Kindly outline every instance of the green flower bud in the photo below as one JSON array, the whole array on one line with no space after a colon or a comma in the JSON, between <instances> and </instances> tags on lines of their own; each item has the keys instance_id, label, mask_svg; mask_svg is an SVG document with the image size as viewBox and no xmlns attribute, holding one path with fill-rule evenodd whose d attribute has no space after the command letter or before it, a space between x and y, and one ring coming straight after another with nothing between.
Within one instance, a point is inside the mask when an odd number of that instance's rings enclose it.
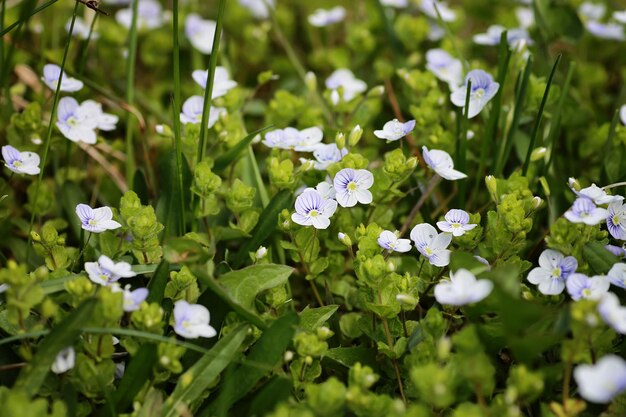
<instances>
[{"instance_id":1,"label":"green flower bud","mask_svg":"<svg viewBox=\"0 0 626 417\"><path fill-rule=\"evenodd\" d=\"M363 131L360 125L356 125L350 133L348 139L349 146L353 147L353 146L357 145L361 138L363 133Z\"/></svg>"},{"instance_id":2,"label":"green flower bud","mask_svg":"<svg viewBox=\"0 0 626 417\"><path fill-rule=\"evenodd\" d=\"M531 161L534 162L544 158L547 153L547 148L545 147L539 147L534 149L531 153Z\"/></svg>"},{"instance_id":3,"label":"green flower bud","mask_svg":"<svg viewBox=\"0 0 626 417\"><path fill-rule=\"evenodd\" d=\"M317 87L317 79L316 74L310 71L306 73L305 78L305 84L308 90L311 91L316 91Z\"/></svg>"},{"instance_id":4,"label":"green flower bud","mask_svg":"<svg viewBox=\"0 0 626 417\"><path fill-rule=\"evenodd\" d=\"M367 94L367 98L369 99L382 97L384 95L385 91L385 90L384 86L380 85L372 88Z\"/></svg>"},{"instance_id":5,"label":"green flower bud","mask_svg":"<svg viewBox=\"0 0 626 417\"><path fill-rule=\"evenodd\" d=\"M350 238L347 234L340 232L338 234L338 238L345 246L350 247L352 246L352 242Z\"/></svg>"},{"instance_id":6,"label":"green flower bud","mask_svg":"<svg viewBox=\"0 0 626 417\"><path fill-rule=\"evenodd\" d=\"M337 144L338 149L342 149L345 148L346 143L344 134L342 132L338 132L336 135L335 140L336 146Z\"/></svg>"}]
</instances>

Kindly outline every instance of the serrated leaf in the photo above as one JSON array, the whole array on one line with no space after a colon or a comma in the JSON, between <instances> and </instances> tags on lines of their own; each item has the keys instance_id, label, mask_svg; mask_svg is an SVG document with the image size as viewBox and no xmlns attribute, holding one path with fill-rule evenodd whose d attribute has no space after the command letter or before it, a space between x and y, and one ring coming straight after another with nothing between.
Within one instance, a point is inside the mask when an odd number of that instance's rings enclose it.
<instances>
[{"instance_id":1,"label":"serrated leaf","mask_svg":"<svg viewBox=\"0 0 626 417\"><path fill-rule=\"evenodd\" d=\"M339 307L338 305L327 305L327 306L316 308L312 308L312 309L307 306L300 314L300 327L305 330L314 331L325 323L336 312Z\"/></svg>"},{"instance_id":2,"label":"serrated leaf","mask_svg":"<svg viewBox=\"0 0 626 417\"><path fill-rule=\"evenodd\" d=\"M218 282L225 287L234 300L243 306L249 309L253 309L255 297L261 292L285 284L293 271L293 268L284 265L268 264L262 264L258 265L253 265L240 270L229 272L219 277Z\"/></svg>"},{"instance_id":3,"label":"serrated leaf","mask_svg":"<svg viewBox=\"0 0 626 417\"><path fill-rule=\"evenodd\" d=\"M245 338L248 332L248 325L241 325L218 341L216 345L207 354L203 356L188 370L179 377L178 382L173 392L164 405L161 416L166 417L176 417L180 416L180 410L187 408L194 402L204 395L205 390L209 387L226 367L240 353L239 349Z\"/></svg>"}]
</instances>

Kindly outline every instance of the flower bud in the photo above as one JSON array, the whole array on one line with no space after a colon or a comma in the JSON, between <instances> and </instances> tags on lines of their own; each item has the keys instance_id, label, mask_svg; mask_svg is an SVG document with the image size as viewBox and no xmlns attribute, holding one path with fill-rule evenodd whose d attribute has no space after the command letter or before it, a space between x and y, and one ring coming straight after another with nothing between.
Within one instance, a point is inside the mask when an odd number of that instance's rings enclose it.
<instances>
[{"instance_id":1,"label":"flower bud","mask_svg":"<svg viewBox=\"0 0 626 417\"><path fill-rule=\"evenodd\" d=\"M263 246L260 246L256 252L255 255L256 259L259 260L265 257L267 253L267 248Z\"/></svg>"},{"instance_id":2,"label":"flower bud","mask_svg":"<svg viewBox=\"0 0 626 417\"><path fill-rule=\"evenodd\" d=\"M378 86L376 86L369 91L367 95L367 98L376 98L380 97L385 93L385 89L384 86L380 85Z\"/></svg>"},{"instance_id":3,"label":"flower bud","mask_svg":"<svg viewBox=\"0 0 626 417\"><path fill-rule=\"evenodd\" d=\"M39 242L41 241L41 237L37 232L33 231L31 231L31 237L34 242Z\"/></svg>"},{"instance_id":4,"label":"flower bud","mask_svg":"<svg viewBox=\"0 0 626 417\"><path fill-rule=\"evenodd\" d=\"M360 140L362 136L363 131L360 125L356 125L351 132L348 140L349 146L355 146Z\"/></svg>"},{"instance_id":5,"label":"flower bud","mask_svg":"<svg viewBox=\"0 0 626 417\"><path fill-rule=\"evenodd\" d=\"M349 236L341 232L339 232L338 235L338 239L345 245L349 247L352 246L352 242Z\"/></svg>"},{"instance_id":6,"label":"flower bud","mask_svg":"<svg viewBox=\"0 0 626 417\"><path fill-rule=\"evenodd\" d=\"M313 363L313 359L312 356L308 355L307 355L304 360L307 365L311 365Z\"/></svg>"},{"instance_id":7,"label":"flower bud","mask_svg":"<svg viewBox=\"0 0 626 417\"><path fill-rule=\"evenodd\" d=\"M402 306L413 308L417 305L418 301L416 298L410 295L401 293L396 295L396 301Z\"/></svg>"},{"instance_id":8,"label":"flower bud","mask_svg":"<svg viewBox=\"0 0 626 417\"><path fill-rule=\"evenodd\" d=\"M489 175L485 177L485 181L487 188L493 199L497 201L497 182L496 178L492 175Z\"/></svg>"},{"instance_id":9,"label":"flower bud","mask_svg":"<svg viewBox=\"0 0 626 417\"><path fill-rule=\"evenodd\" d=\"M306 73L305 78L305 84L308 90L311 91L315 91L317 88L317 78L315 74L310 71Z\"/></svg>"},{"instance_id":10,"label":"flower bud","mask_svg":"<svg viewBox=\"0 0 626 417\"><path fill-rule=\"evenodd\" d=\"M550 196L551 194L549 185L545 177L541 177L540 176L539 181L546 196Z\"/></svg>"},{"instance_id":11,"label":"flower bud","mask_svg":"<svg viewBox=\"0 0 626 417\"><path fill-rule=\"evenodd\" d=\"M294 357L294 352L289 350L288 350L284 352L283 360L286 362L290 362Z\"/></svg>"},{"instance_id":12,"label":"flower bud","mask_svg":"<svg viewBox=\"0 0 626 417\"><path fill-rule=\"evenodd\" d=\"M451 338L443 336L439 341L437 345L437 350L438 356L440 360L445 360L449 356L452 346Z\"/></svg>"},{"instance_id":13,"label":"flower bud","mask_svg":"<svg viewBox=\"0 0 626 417\"><path fill-rule=\"evenodd\" d=\"M325 340L333 336L334 332L327 327L326 326L322 326L317 329L317 335L320 339Z\"/></svg>"},{"instance_id":14,"label":"flower bud","mask_svg":"<svg viewBox=\"0 0 626 417\"><path fill-rule=\"evenodd\" d=\"M533 207L536 209L540 207L542 205L543 201L540 197L536 196L534 197L533 198Z\"/></svg>"},{"instance_id":15,"label":"flower bud","mask_svg":"<svg viewBox=\"0 0 626 417\"><path fill-rule=\"evenodd\" d=\"M581 186L577 179L571 177L568 179L568 183L569 187L577 191L580 191L581 187Z\"/></svg>"},{"instance_id":16,"label":"flower bud","mask_svg":"<svg viewBox=\"0 0 626 417\"><path fill-rule=\"evenodd\" d=\"M173 132L171 128L167 125L163 124L155 125L155 129L158 134L162 136L169 137L173 137Z\"/></svg>"},{"instance_id":17,"label":"flower bud","mask_svg":"<svg viewBox=\"0 0 626 417\"><path fill-rule=\"evenodd\" d=\"M345 148L346 143L344 134L342 132L338 132L335 138L335 142L338 148L341 149Z\"/></svg>"},{"instance_id":18,"label":"flower bud","mask_svg":"<svg viewBox=\"0 0 626 417\"><path fill-rule=\"evenodd\" d=\"M532 162L534 162L544 158L547 153L547 148L545 147L538 147L533 150L530 158Z\"/></svg>"}]
</instances>

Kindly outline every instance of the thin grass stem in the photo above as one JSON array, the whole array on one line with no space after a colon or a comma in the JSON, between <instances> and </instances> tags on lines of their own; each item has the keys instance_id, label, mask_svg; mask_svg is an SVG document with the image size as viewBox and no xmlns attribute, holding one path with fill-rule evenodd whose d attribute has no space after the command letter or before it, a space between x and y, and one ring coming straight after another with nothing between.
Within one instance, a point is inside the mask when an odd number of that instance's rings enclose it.
<instances>
[{"instance_id":1,"label":"thin grass stem","mask_svg":"<svg viewBox=\"0 0 626 417\"><path fill-rule=\"evenodd\" d=\"M135 74L138 34L137 22L138 6L138 1L132 2L132 12L131 23L128 41L128 55L126 63L126 102L132 106L134 101ZM125 171L126 181L130 189L133 190L133 178L136 168L134 152L134 145L133 134L135 127L135 121L129 113L127 116L125 144L126 142L126 160Z\"/></svg>"},{"instance_id":2,"label":"thin grass stem","mask_svg":"<svg viewBox=\"0 0 626 417\"><path fill-rule=\"evenodd\" d=\"M174 136L176 157L177 185L180 193L179 200L180 205L179 231L181 235L185 233L185 200L183 197L185 191L183 185L183 164L182 145L180 121L181 98L180 75L180 69L179 24L179 19L178 0L173 0L173 66L174 84L173 107L173 116Z\"/></svg>"},{"instance_id":3,"label":"thin grass stem","mask_svg":"<svg viewBox=\"0 0 626 417\"><path fill-rule=\"evenodd\" d=\"M544 165L543 174L544 176L549 170L553 161L557 143L557 138L560 132L562 112L563 107L568 95L569 89L576 65L572 60L569 65L565 81L563 85L562 92L554 115L554 119L546 141L546 146L549 151L549 157L548 162Z\"/></svg>"}]
</instances>

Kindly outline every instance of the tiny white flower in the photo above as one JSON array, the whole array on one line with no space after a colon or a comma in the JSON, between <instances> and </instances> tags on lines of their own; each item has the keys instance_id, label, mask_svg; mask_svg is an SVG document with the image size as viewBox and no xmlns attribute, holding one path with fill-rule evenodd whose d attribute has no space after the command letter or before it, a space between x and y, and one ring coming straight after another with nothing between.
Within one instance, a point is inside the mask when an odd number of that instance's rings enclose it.
<instances>
[{"instance_id":1,"label":"tiny white flower","mask_svg":"<svg viewBox=\"0 0 626 417\"><path fill-rule=\"evenodd\" d=\"M183 103L182 109L182 113L180 113L180 121L184 124L197 124L201 123L202 119L203 108L204 100L202 96L192 96ZM213 127L220 117L226 114L226 109L218 107L210 106L208 121L208 128Z\"/></svg>"},{"instance_id":2,"label":"tiny white flower","mask_svg":"<svg viewBox=\"0 0 626 417\"><path fill-rule=\"evenodd\" d=\"M463 69L461 61L452 57L448 52L442 49L432 49L426 52L426 68L431 72L439 79L447 83L450 89L454 90L462 83L463 75L462 77Z\"/></svg>"},{"instance_id":3,"label":"tiny white flower","mask_svg":"<svg viewBox=\"0 0 626 417\"><path fill-rule=\"evenodd\" d=\"M437 11L438 10L442 20L445 22L453 22L456 18L456 13L448 7L447 3L441 1L435 0L421 0L421 3L419 5L420 10L429 17L435 20L438 20L438 16Z\"/></svg>"},{"instance_id":4,"label":"tiny white flower","mask_svg":"<svg viewBox=\"0 0 626 417\"><path fill-rule=\"evenodd\" d=\"M603 18L606 12L606 5L599 3L595 3L587 1L581 4L578 9L578 13L587 20L597 21Z\"/></svg>"},{"instance_id":5,"label":"tiny white flower","mask_svg":"<svg viewBox=\"0 0 626 417\"><path fill-rule=\"evenodd\" d=\"M626 240L626 204L621 204L623 202L619 201L610 203L608 207L608 214L606 220L608 232L616 239L622 240Z\"/></svg>"},{"instance_id":6,"label":"tiny white flower","mask_svg":"<svg viewBox=\"0 0 626 417\"><path fill-rule=\"evenodd\" d=\"M409 2L408 0L380 0L382 5L384 6L396 8L404 8L408 6Z\"/></svg>"},{"instance_id":7,"label":"tiny white flower","mask_svg":"<svg viewBox=\"0 0 626 417\"><path fill-rule=\"evenodd\" d=\"M124 288L123 301L123 310L126 312L130 312L138 310L140 307L141 303L145 301L149 293L148 289L143 287L130 291L130 285L127 284Z\"/></svg>"},{"instance_id":8,"label":"tiny white flower","mask_svg":"<svg viewBox=\"0 0 626 417\"><path fill-rule=\"evenodd\" d=\"M351 70L343 68L335 71L326 79L325 84L328 89L331 90L331 99L336 106L342 98L346 102L350 101L358 95L366 91L368 85L363 81L356 78ZM341 86L344 94L340 95L338 90Z\"/></svg>"},{"instance_id":9,"label":"tiny white flower","mask_svg":"<svg viewBox=\"0 0 626 417\"><path fill-rule=\"evenodd\" d=\"M624 28L621 24L609 23L603 23L595 21L590 21L585 24L587 31L593 35L598 38L610 40L623 41L626 37L625 38Z\"/></svg>"},{"instance_id":10,"label":"tiny white flower","mask_svg":"<svg viewBox=\"0 0 626 417\"><path fill-rule=\"evenodd\" d=\"M105 255L101 255L96 262L86 262L84 267L91 281L100 285L106 286L116 282L121 278L129 278L138 275L134 272L133 272L129 263L121 261L117 263Z\"/></svg>"},{"instance_id":11,"label":"tiny white flower","mask_svg":"<svg viewBox=\"0 0 626 417\"><path fill-rule=\"evenodd\" d=\"M609 291L610 282L606 276L594 276L590 278L583 274L579 273L570 274L565 281L567 290L573 300L587 299L598 300Z\"/></svg>"},{"instance_id":12,"label":"tiny white flower","mask_svg":"<svg viewBox=\"0 0 626 417\"><path fill-rule=\"evenodd\" d=\"M74 367L75 363L75 349L71 346L62 350L58 353L54 362L51 367L52 372L56 374L64 373L68 371Z\"/></svg>"},{"instance_id":13,"label":"tiny white flower","mask_svg":"<svg viewBox=\"0 0 626 417\"><path fill-rule=\"evenodd\" d=\"M362 169L355 170L350 168L344 168L335 175L333 183L335 189L337 202L343 207L354 207L357 203L366 204L370 204L373 199L372 195L369 189L374 183L374 177L368 170Z\"/></svg>"},{"instance_id":14,"label":"tiny white flower","mask_svg":"<svg viewBox=\"0 0 626 417\"><path fill-rule=\"evenodd\" d=\"M610 354L603 357L594 365L580 365L575 368L573 372L574 378L578 386L581 397L588 401L596 403L609 403L612 399L626 390L626 361L618 356Z\"/></svg>"},{"instance_id":15,"label":"tiny white flower","mask_svg":"<svg viewBox=\"0 0 626 417\"><path fill-rule=\"evenodd\" d=\"M468 118L472 118L479 114L486 105L496 94L499 89L499 83L495 82L490 74L482 70L477 69L471 71L466 75L464 84L452 92L450 96L451 101L455 106L460 107L464 110L466 99L468 83L471 79L471 89L469 99L469 105Z\"/></svg>"},{"instance_id":16,"label":"tiny white flower","mask_svg":"<svg viewBox=\"0 0 626 417\"><path fill-rule=\"evenodd\" d=\"M507 29L499 25L492 25L487 30L487 32L475 35L473 38L474 43L481 45L496 45L500 44L501 36L506 29L507 34L506 38L509 45L518 51L522 45L527 45L533 43L527 31L523 28Z\"/></svg>"},{"instance_id":17,"label":"tiny white flower","mask_svg":"<svg viewBox=\"0 0 626 417\"><path fill-rule=\"evenodd\" d=\"M137 29L140 30L144 30L155 29L162 26L164 22L164 15L161 4L155 0L136 0L139 1L136 21ZM116 21L130 31L132 20L132 6L118 11L115 17Z\"/></svg>"},{"instance_id":18,"label":"tiny white flower","mask_svg":"<svg viewBox=\"0 0 626 417\"><path fill-rule=\"evenodd\" d=\"M267 248L263 246L260 246L255 253L255 258L258 260L263 259L267 254Z\"/></svg>"},{"instance_id":19,"label":"tiny white flower","mask_svg":"<svg viewBox=\"0 0 626 417\"><path fill-rule=\"evenodd\" d=\"M313 161L313 165L315 169L320 170L324 170L333 163L341 161L346 154L347 156L348 150L345 148L339 149L335 143L329 144L318 144L313 152L313 156L315 157L315 161Z\"/></svg>"},{"instance_id":20,"label":"tiny white flower","mask_svg":"<svg viewBox=\"0 0 626 417\"><path fill-rule=\"evenodd\" d=\"M437 284L434 289L434 294L437 301L441 304L459 306L475 303L481 301L489 295L493 288L493 283L487 279L483 279L477 280L475 276L469 271L465 269L459 269L454 273L450 273L450 281L443 281Z\"/></svg>"},{"instance_id":21,"label":"tiny white flower","mask_svg":"<svg viewBox=\"0 0 626 417\"><path fill-rule=\"evenodd\" d=\"M536 267L528 273L527 280L531 283L537 285L540 292L546 295L556 295L561 293L565 288L565 281L571 274L575 272L578 266L577 260L572 256L565 257L560 252L550 249L545 249L539 257L539 267Z\"/></svg>"},{"instance_id":22,"label":"tiny white flower","mask_svg":"<svg viewBox=\"0 0 626 417\"><path fill-rule=\"evenodd\" d=\"M404 123L401 122L394 118L393 120L386 122L382 130L375 130L374 133L375 136L381 139L385 139L389 141L395 141L407 135L414 129L415 125L415 120L410 120Z\"/></svg>"},{"instance_id":23,"label":"tiny white flower","mask_svg":"<svg viewBox=\"0 0 626 417\"><path fill-rule=\"evenodd\" d=\"M174 331L179 335L185 338L192 339L200 337L205 337L209 338L217 335L216 329L209 325L210 319L210 315L209 311L205 306L197 304L190 304L184 300L178 300L174 306Z\"/></svg>"},{"instance_id":24,"label":"tiny white flower","mask_svg":"<svg viewBox=\"0 0 626 417\"><path fill-rule=\"evenodd\" d=\"M224 96L227 92L237 86L237 83L231 79L227 69L221 66L217 66L215 69L211 98L213 99ZM208 78L208 70L194 70L192 73L192 77L197 84L204 89L206 89Z\"/></svg>"},{"instance_id":25,"label":"tiny white flower","mask_svg":"<svg viewBox=\"0 0 626 417\"><path fill-rule=\"evenodd\" d=\"M468 213L462 210L458 209L451 209L446 213L445 217L445 221L441 221L437 222L437 227L444 232L452 233L454 237L455 236L461 236L467 231L469 231L475 228L478 224L469 224L470 219Z\"/></svg>"},{"instance_id":26,"label":"tiny white flower","mask_svg":"<svg viewBox=\"0 0 626 417\"><path fill-rule=\"evenodd\" d=\"M346 13L346 9L340 5L328 10L323 9L319 9L315 10L313 14L308 17L308 21L312 26L319 27L324 27L336 23L340 22L345 19Z\"/></svg>"},{"instance_id":27,"label":"tiny white flower","mask_svg":"<svg viewBox=\"0 0 626 417\"><path fill-rule=\"evenodd\" d=\"M80 17L76 17L73 30L73 35L83 40L87 40L89 38L89 34L91 29L91 22L87 22ZM99 38L99 34L94 29L91 34L91 39L92 41ZM69 19L65 25L65 29L68 34L71 24L71 19Z\"/></svg>"},{"instance_id":28,"label":"tiny white flower","mask_svg":"<svg viewBox=\"0 0 626 417\"><path fill-rule=\"evenodd\" d=\"M41 78L44 82L52 91L56 90L61 74L61 69L58 65L52 64L46 64L43 69L43 77ZM61 92L75 92L81 90L83 86L83 82L77 79L69 77L64 71L63 73L60 90Z\"/></svg>"},{"instance_id":29,"label":"tiny white flower","mask_svg":"<svg viewBox=\"0 0 626 417\"><path fill-rule=\"evenodd\" d=\"M266 133L263 142L266 146L273 148L286 149L292 149L297 151L306 152L315 151L321 144L323 137L323 133L321 129L317 127L313 127L301 130L290 127L283 129L277 129Z\"/></svg>"},{"instance_id":30,"label":"tiny white flower","mask_svg":"<svg viewBox=\"0 0 626 417\"><path fill-rule=\"evenodd\" d=\"M451 251L446 248L450 245L452 239L452 235L447 233L437 233L437 231L431 224L423 223L415 226L410 233L410 237L413 242L420 253L428 260L430 264L441 267L449 265Z\"/></svg>"},{"instance_id":31,"label":"tiny white flower","mask_svg":"<svg viewBox=\"0 0 626 417\"><path fill-rule=\"evenodd\" d=\"M615 263L611 268L607 274L611 284L622 288L626 288L626 263ZM623 248L622 251L623 253Z\"/></svg>"},{"instance_id":32,"label":"tiny white flower","mask_svg":"<svg viewBox=\"0 0 626 417\"><path fill-rule=\"evenodd\" d=\"M620 119L622 123L622 124L626 125L626 105L622 105L620 108Z\"/></svg>"},{"instance_id":33,"label":"tiny white flower","mask_svg":"<svg viewBox=\"0 0 626 417\"><path fill-rule=\"evenodd\" d=\"M611 292L607 292L600 300L598 307L598 312L606 324L612 328L617 332L621 334L626 334L626 307L621 306L618 297Z\"/></svg>"},{"instance_id":34,"label":"tiny white flower","mask_svg":"<svg viewBox=\"0 0 626 417\"><path fill-rule=\"evenodd\" d=\"M275 0L239 0L239 4L249 10L252 15L257 19L267 19L270 13L268 7L274 8Z\"/></svg>"},{"instance_id":35,"label":"tiny white flower","mask_svg":"<svg viewBox=\"0 0 626 417\"><path fill-rule=\"evenodd\" d=\"M428 166L436 172L441 177L448 180L459 180L467 177L467 175L454 169L454 164L450 155L445 151L433 149L434 150L428 150L427 146L423 146L423 157Z\"/></svg>"},{"instance_id":36,"label":"tiny white flower","mask_svg":"<svg viewBox=\"0 0 626 417\"><path fill-rule=\"evenodd\" d=\"M626 24L626 10L622 10L624 11L614 11L612 15L613 19L620 23L625 24Z\"/></svg>"},{"instance_id":37,"label":"tiny white flower","mask_svg":"<svg viewBox=\"0 0 626 417\"><path fill-rule=\"evenodd\" d=\"M85 204L78 204L75 211L81 222L81 226L83 229L93 233L100 233L107 230L113 230L121 227L121 224L113 220L112 219L112 210L106 206L94 209Z\"/></svg>"},{"instance_id":38,"label":"tiny white flower","mask_svg":"<svg viewBox=\"0 0 626 417\"><path fill-rule=\"evenodd\" d=\"M305 226L313 226L317 229L326 229L330 224L329 218L333 215L337 207L337 201L330 199L324 199L320 193L314 190L309 190L304 192L296 198L295 207L296 212L292 214L291 218L297 224Z\"/></svg>"},{"instance_id":39,"label":"tiny white flower","mask_svg":"<svg viewBox=\"0 0 626 417\"><path fill-rule=\"evenodd\" d=\"M73 97L64 97L59 101L56 125L63 135L68 139L74 142L83 142L89 144L95 144L97 139L96 129L114 130L119 117L110 114L104 113L100 104L92 100L87 100L80 105Z\"/></svg>"},{"instance_id":40,"label":"tiny white flower","mask_svg":"<svg viewBox=\"0 0 626 417\"><path fill-rule=\"evenodd\" d=\"M585 198L577 198L570 209L564 213L564 217L572 223L583 223L589 225L597 225L606 219L609 213L606 209L602 208L596 207L592 200Z\"/></svg>"},{"instance_id":41,"label":"tiny white flower","mask_svg":"<svg viewBox=\"0 0 626 417\"><path fill-rule=\"evenodd\" d=\"M397 234L393 232L388 230L382 231L377 240L379 245L383 248L390 251L401 252L406 252L410 251L411 247L411 241L408 239L402 239L398 238Z\"/></svg>"},{"instance_id":42,"label":"tiny white flower","mask_svg":"<svg viewBox=\"0 0 626 417\"><path fill-rule=\"evenodd\" d=\"M317 184L315 188L310 187L306 188L301 192L312 191L316 191L326 200L331 199L335 199L336 195L336 192L332 183L331 183L329 178L327 178L327 181L323 181Z\"/></svg>"},{"instance_id":43,"label":"tiny white flower","mask_svg":"<svg viewBox=\"0 0 626 417\"><path fill-rule=\"evenodd\" d=\"M185 20L185 33L192 46L201 53L207 55L212 52L214 35L216 30L217 22L210 20L206 20L196 13L189 13Z\"/></svg>"},{"instance_id":44,"label":"tiny white flower","mask_svg":"<svg viewBox=\"0 0 626 417\"><path fill-rule=\"evenodd\" d=\"M532 9L528 7L518 7L515 11L516 16L520 25L523 29L527 29L535 24L534 13Z\"/></svg>"},{"instance_id":45,"label":"tiny white flower","mask_svg":"<svg viewBox=\"0 0 626 417\"><path fill-rule=\"evenodd\" d=\"M582 197L587 198L591 200L597 205L609 204L615 202L619 202L625 199L623 196L615 195L608 195L604 189L600 187L596 186L596 184L592 184L590 187L583 188L578 191L571 185L569 186L572 190L578 197Z\"/></svg>"},{"instance_id":46,"label":"tiny white flower","mask_svg":"<svg viewBox=\"0 0 626 417\"><path fill-rule=\"evenodd\" d=\"M17 149L9 145L2 146L1 151L6 167L14 173L30 175L38 175L40 172L40 159L39 155L33 152L21 152Z\"/></svg>"}]
</instances>

